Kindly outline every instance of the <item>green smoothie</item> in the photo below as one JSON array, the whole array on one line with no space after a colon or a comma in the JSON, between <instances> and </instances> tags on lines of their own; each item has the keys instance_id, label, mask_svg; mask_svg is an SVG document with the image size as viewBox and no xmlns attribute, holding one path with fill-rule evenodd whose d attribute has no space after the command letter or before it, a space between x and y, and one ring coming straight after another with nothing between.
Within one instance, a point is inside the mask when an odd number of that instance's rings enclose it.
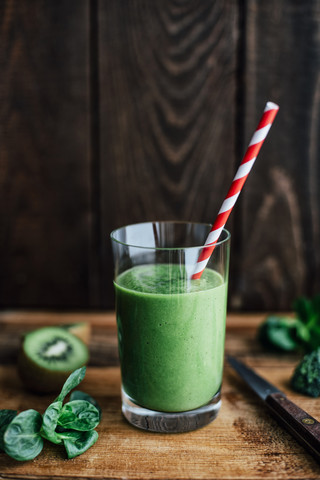
<instances>
[{"instance_id":1,"label":"green smoothie","mask_svg":"<svg viewBox=\"0 0 320 480\"><path fill-rule=\"evenodd\" d=\"M138 405L154 410L169 412L180 412L197 408L208 403L221 387L223 368L227 287L220 274L206 267L200 280L187 281L186 271L179 265L158 264L136 266L118 276L115 283L119 349L123 390Z\"/></svg>"}]
</instances>

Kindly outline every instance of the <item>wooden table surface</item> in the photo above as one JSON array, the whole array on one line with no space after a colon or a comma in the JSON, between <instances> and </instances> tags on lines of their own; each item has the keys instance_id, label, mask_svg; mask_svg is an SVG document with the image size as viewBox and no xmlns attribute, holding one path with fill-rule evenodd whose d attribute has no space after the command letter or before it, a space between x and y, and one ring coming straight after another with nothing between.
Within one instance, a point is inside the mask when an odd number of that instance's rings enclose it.
<instances>
[{"instance_id":1,"label":"wooden table surface","mask_svg":"<svg viewBox=\"0 0 320 480\"><path fill-rule=\"evenodd\" d=\"M46 444L42 452L34 461L18 462L0 453L0 479L7 479L148 479L320 479L320 465L288 434L275 422L266 409L226 363L222 395L222 407L217 419L208 426L193 432L182 434L158 434L142 431L131 426L123 419L120 409L120 374L118 362L115 317L113 313L92 313L1 312L0 317L0 407L21 410L34 408L42 413L53 399L53 395L38 396L25 391L17 374L15 362L21 332L44 325L87 320L92 324L91 361L81 388L96 398L102 407L103 415L98 430L100 439L90 450L75 459L67 460L63 449L56 445ZM226 352L242 359L286 393L290 398L316 418L320 419L320 400L302 396L291 391L288 382L298 358L292 355L275 355L263 351L255 339L257 325L263 320L264 314L229 315L227 325Z\"/></svg>"}]
</instances>

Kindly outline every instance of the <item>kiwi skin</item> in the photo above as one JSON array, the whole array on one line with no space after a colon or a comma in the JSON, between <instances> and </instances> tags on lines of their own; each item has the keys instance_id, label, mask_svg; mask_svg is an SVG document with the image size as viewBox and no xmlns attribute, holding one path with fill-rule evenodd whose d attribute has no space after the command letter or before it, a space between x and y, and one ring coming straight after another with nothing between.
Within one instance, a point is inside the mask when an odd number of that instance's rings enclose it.
<instances>
[{"instance_id":1,"label":"kiwi skin","mask_svg":"<svg viewBox=\"0 0 320 480\"><path fill-rule=\"evenodd\" d=\"M31 361L21 348L18 358L18 373L25 386L29 391L37 393L54 393L59 391L66 380L73 371L54 372L44 369Z\"/></svg>"},{"instance_id":2,"label":"kiwi skin","mask_svg":"<svg viewBox=\"0 0 320 480\"><path fill-rule=\"evenodd\" d=\"M29 356L24 347L24 341L23 341L20 348L17 365L19 375L25 386L29 391L42 394L59 392L67 378L75 368L68 369L68 368L62 371L48 369L38 364ZM78 369L88 363L89 357L89 352L87 346L78 338L77 340L83 344L83 347L86 351L87 355L86 361L78 364ZM57 327L58 331L59 327Z\"/></svg>"}]
</instances>

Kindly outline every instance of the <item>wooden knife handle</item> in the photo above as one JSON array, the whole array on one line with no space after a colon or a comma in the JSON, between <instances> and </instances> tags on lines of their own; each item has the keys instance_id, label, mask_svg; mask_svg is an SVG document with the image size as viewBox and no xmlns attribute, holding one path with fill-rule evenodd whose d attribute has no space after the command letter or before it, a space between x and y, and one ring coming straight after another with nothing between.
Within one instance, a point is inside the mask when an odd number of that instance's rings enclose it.
<instances>
[{"instance_id":1,"label":"wooden knife handle","mask_svg":"<svg viewBox=\"0 0 320 480\"><path fill-rule=\"evenodd\" d=\"M266 403L276 418L298 441L303 446L320 462L320 423L315 419L288 399L283 393L274 393L267 396Z\"/></svg>"}]
</instances>

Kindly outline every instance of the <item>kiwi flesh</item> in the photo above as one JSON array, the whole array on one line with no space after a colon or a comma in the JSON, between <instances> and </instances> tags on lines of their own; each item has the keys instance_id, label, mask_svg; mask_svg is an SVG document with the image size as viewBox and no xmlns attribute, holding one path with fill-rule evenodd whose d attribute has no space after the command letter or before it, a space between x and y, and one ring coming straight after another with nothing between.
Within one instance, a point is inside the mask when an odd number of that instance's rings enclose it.
<instances>
[{"instance_id":1,"label":"kiwi flesh","mask_svg":"<svg viewBox=\"0 0 320 480\"><path fill-rule=\"evenodd\" d=\"M58 327L44 327L25 334L18 359L18 370L21 378L29 390L41 393L52 393L60 390L63 384L72 371L88 363L89 355L88 347L77 337L65 329Z\"/></svg>"}]
</instances>

